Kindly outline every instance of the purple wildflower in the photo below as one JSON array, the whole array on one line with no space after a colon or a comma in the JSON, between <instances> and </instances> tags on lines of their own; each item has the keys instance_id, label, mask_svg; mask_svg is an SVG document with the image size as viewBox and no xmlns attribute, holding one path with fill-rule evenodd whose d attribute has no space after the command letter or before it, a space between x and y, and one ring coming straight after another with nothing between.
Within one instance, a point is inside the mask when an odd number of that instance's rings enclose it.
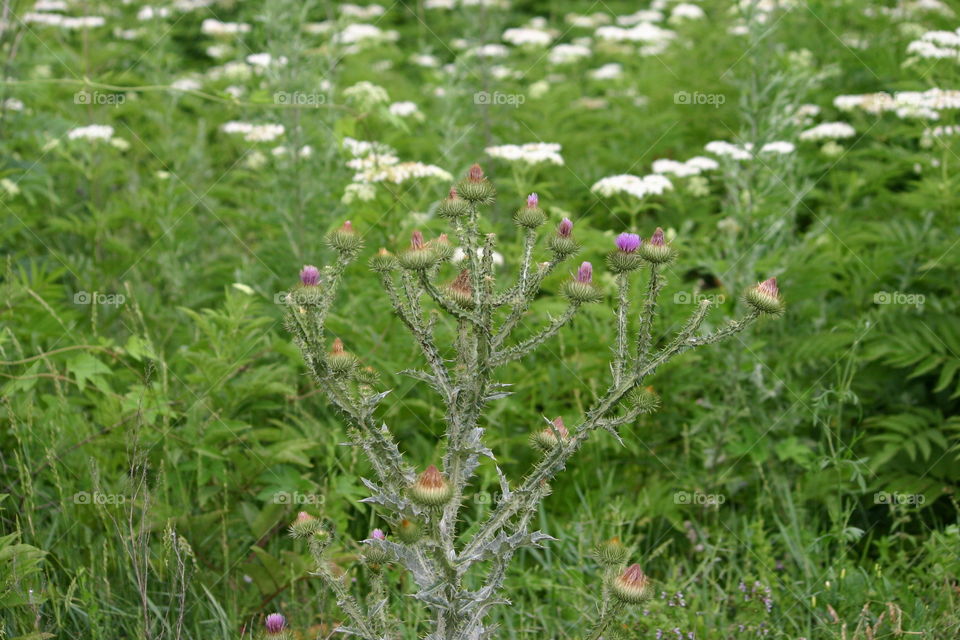
<instances>
[{"instance_id":1,"label":"purple wildflower","mask_svg":"<svg viewBox=\"0 0 960 640\"><path fill-rule=\"evenodd\" d=\"M267 616L265 622L266 629L268 634L278 634L282 632L286 625L285 617L279 613L272 613Z\"/></svg>"},{"instance_id":2,"label":"purple wildflower","mask_svg":"<svg viewBox=\"0 0 960 640\"><path fill-rule=\"evenodd\" d=\"M306 286L315 286L318 284L320 276L320 272L318 268L312 265L305 265L301 270L299 274L301 283Z\"/></svg>"},{"instance_id":3,"label":"purple wildflower","mask_svg":"<svg viewBox=\"0 0 960 640\"><path fill-rule=\"evenodd\" d=\"M650 243L655 246L665 246L664 232L661 227L657 227L650 240Z\"/></svg>"},{"instance_id":4,"label":"purple wildflower","mask_svg":"<svg viewBox=\"0 0 960 640\"><path fill-rule=\"evenodd\" d=\"M386 540L386 535L381 529L377 528L372 531L370 535L370 539L381 540Z\"/></svg>"},{"instance_id":5,"label":"purple wildflower","mask_svg":"<svg viewBox=\"0 0 960 640\"><path fill-rule=\"evenodd\" d=\"M562 237L570 237L573 228L573 224L571 220L567 218L564 218L559 225L557 231L558 235Z\"/></svg>"},{"instance_id":6,"label":"purple wildflower","mask_svg":"<svg viewBox=\"0 0 960 640\"><path fill-rule=\"evenodd\" d=\"M616 237L616 247L621 251L627 253L633 253L639 248L642 243L642 241L639 235L630 233L622 233Z\"/></svg>"},{"instance_id":7,"label":"purple wildflower","mask_svg":"<svg viewBox=\"0 0 960 640\"><path fill-rule=\"evenodd\" d=\"M537 208L539 203L539 198L537 193L530 193L527 198L527 208Z\"/></svg>"}]
</instances>

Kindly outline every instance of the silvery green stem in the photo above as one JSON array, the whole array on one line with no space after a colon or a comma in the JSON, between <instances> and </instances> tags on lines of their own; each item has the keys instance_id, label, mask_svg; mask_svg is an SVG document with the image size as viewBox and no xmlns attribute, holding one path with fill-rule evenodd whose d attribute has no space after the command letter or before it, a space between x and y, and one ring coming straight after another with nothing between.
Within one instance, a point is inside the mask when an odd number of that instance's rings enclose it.
<instances>
[{"instance_id":1,"label":"silvery green stem","mask_svg":"<svg viewBox=\"0 0 960 640\"><path fill-rule=\"evenodd\" d=\"M419 274L419 283L440 308L460 320L467 320L475 324L479 324L479 319L473 314L462 309L455 304L429 280L428 273L424 271Z\"/></svg>"},{"instance_id":2,"label":"silvery green stem","mask_svg":"<svg viewBox=\"0 0 960 640\"><path fill-rule=\"evenodd\" d=\"M624 371L628 365L627 342L629 303L629 275L625 272L617 275L618 301L616 310L617 322L617 338L615 358L613 364L613 375L614 385L619 384Z\"/></svg>"},{"instance_id":3,"label":"silvery green stem","mask_svg":"<svg viewBox=\"0 0 960 640\"><path fill-rule=\"evenodd\" d=\"M547 340L558 333L560 329L572 319L579 309L579 303L572 302L562 314L541 331L524 341L502 351L494 352L491 358L491 367L497 367L523 357L531 352Z\"/></svg>"},{"instance_id":4,"label":"silvery green stem","mask_svg":"<svg viewBox=\"0 0 960 640\"><path fill-rule=\"evenodd\" d=\"M652 345L652 328L656 313L659 294L666 281L660 275L660 265L653 264L650 268L650 273L644 306L640 318L640 326L637 339L637 348L635 368L639 369L645 359Z\"/></svg>"},{"instance_id":5,"label":"silvery green stem","mask_svg":"<svg viewBox=\"0 0 960 640\"><path fill-rule=\"evenodd\" d=\"M511 334L515 327L529 307L538 292L543 281L555 268L559 262L555 260L550 260L535 273L530 274L525 288L519 290L510 312L497 331L492 343L494 347L499 347Z\"/></svg>"}]
</instances>

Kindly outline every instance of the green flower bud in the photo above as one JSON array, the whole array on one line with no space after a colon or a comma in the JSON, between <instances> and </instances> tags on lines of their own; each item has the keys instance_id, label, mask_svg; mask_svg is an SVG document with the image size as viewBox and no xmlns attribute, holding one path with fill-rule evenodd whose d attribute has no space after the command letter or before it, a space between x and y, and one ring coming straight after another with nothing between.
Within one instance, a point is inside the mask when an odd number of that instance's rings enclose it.
<instances>
[{"instance_id":1,"label":"green flower bud","mask_svg":"<svg viewBox=\"0 0 960 640\"><path fill-rule=\"evenodd\" d=\"M565 426L562 417L557 416L552 423L553 427L548 427L534 433L531 437L531 444L536 447L544 451L549 451L558 446L561 442L565 442L569 440L569 432Z\"/></svg>"},{"instance_id":2,"label":"green flower bud","mask_svg":"<svg viewBox=\"0 0 960 640\"><path fill-rule=\"evenodd\" d=\"M406 544L414 544L422 538L423 534L422 527L417 521L408 519L402 519L399 524L396 530L396 534L399 539Z\"/></svg>"},{"instance_id":3,"label":"green flower bud","mask_svg":"<svg viewBox=\"0 0 960 640\"><path fill-rule=\"evenodd\" d=\"M333 343L330 351L327 355L326 362L331 371L338 374L344 374L352 371L356 365L357 361L356 356L345 350L341 338L336 338Z\"/></svg>"},{"instance_id":4,"label":"green flower bud","mask_svg":"<svg viewBox=\"0 0 960 640\"><path fill-rule=\"evenodd\" d=\"M495 188L484 175L482 169L478 164L473 164L470 169L467 177L460 181L456 187L457 194L466 201L476 204L490 204L495 200L496 192Z\"/></svg>"},{"instance_id":5,"label":"green flower bud","mask_svg":"<svg viewBox=\"0 0 960 640\"><path fill-rule=\"evenodd\" d=\"M653 264L664 264L668 263L675 258L676 254L672 247L665 242L663 229L658 227L648 242L642 244L639 249L640 255L647 261Z\"/></svg>"},{"instance_id":6,"label":"green flower bud","mask_svg":"<svg viewBox=\"0 0 960 640\"><path fill-rule=\"evenodd\" d=\"M746 302L755 309L763 314L774 315L779 315L783 313L785 309L785 304L780 296L776 278L771 278L747 290L744 296Z\"/></svg>"},{"instance_id":7,"label":"green flower bud","mask_svg":"<svg viewBox=\"0 0 960 640\"><path fill-rule=\"evenodd\" d=\"M593 555L601 565L608 566L619 566L627 559L628 551L617 536L606 541L599 543L593 550Z\"/></svg>"},{"instance_id":8,"label":"green flower bud","mask_svg":"<svg viewBox=\"0 0 960 640\"><path fill-rule=\"evenodd\" d=\"M449 194L448 198L440 202L437 208L437 214L441 217L451 219L455 219L466 215L470 209L469 203L458 195L456 187L452 187Z\"/></svg>"},{"instance_id":9,"label":"green flower bud","mask_svg":"<svg viewBox=\"0 0 960 640\"><path fill-rule=\"evenodd\" d=\"M649 581L638 564L633 564L612 581L611 588L613 595L622 602L628 604L639 604L650 598L649 587Z\"/></svg>"},{"instance_id":10,"label":"green flower bud","mask_svg":"<svg viewBox=\"0 0 960 640\"><path fill-rule=\"evenodd\" d=\"M362 247L362 238L354 230L350 221L346 221L342 226L328 234L327 239L328 245L339 253L349 255L354 253Z\"/></svg>"},{"instance_id":11,"label":"green flower bud","mask_svg":"<svg viewBox=\"0 0 960 640\"><path fill-rule=\"evenodd\" d=\"M410 498L416 503L422 506L435 507L441 506L448 502L452 494L452 488L439 471L436 466L430 465L417 479L409 491Z\"/></svg>"},{"instance_id":12,"label":"green flower bud","mask_svg":"<svg viewBox=\"0 0 960 640\"><path fill-rule=\"evenodd\" d=\"M385 248L381 248L376 255L375 255L370 259L369 264L372 271L379 273L386 273L396 268L398 264L396 257Z\"/></svg>"},{"instance_id":13,"label":"green flower bud","mask_svg":"<svg viewBox=\"0 0 960 640\"><path fill-rule=\"evenodd\" d=\"M640 387L633 390L631 397L633 403L642 413L649 414L656 412L661 407L661 399L659 395L652 386Z\"/></svg>"}]
</instances>

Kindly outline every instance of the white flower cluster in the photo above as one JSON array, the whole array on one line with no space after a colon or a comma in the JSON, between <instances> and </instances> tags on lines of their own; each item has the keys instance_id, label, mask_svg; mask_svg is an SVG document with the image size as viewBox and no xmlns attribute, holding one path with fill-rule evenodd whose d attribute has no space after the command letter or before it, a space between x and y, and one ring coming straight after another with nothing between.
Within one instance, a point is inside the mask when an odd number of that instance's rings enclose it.
<instances>
[{"instance_id":1,"label":"white flower cluster","mask_svg":"<svg viewBox=\"0 0 960 640\"><path fill-rule=\"evenodd\" d=\"M279 124L255 124L237 121L230 121L221 126L221 130L225 133L233 135L243 135L245 141L252 142L269 142L278 138L284 134L285 130L284 126Z\"/></svg>"},{"instance_id":2,"label":"white flower cluster","mask_svg":"<svg viewBox=\"0 0 960 640\"><path fill-rule=\"evenodd\" d=\"M561 145L554 143L528 143L521 145L512 144L489 147L485 149L485 153L490 157L504 160L510 162L518 162L530 165L545 163L557 165L563 165L564 161L561 155Z\"/></svg>"},{"instance_id":3,"label":"white flower cluster","mask_svg":"<svg viewBox=\"0 0 960 640\"><path fill-rule=\"evenodd\" d=\"M376 4L372 4L363 6L349 3L344 3L339 6L340 13L345 17L366 20L379 17L385 13L385 9L382 5Z\"/></svg>"},{"instance_id":4,"label":"white flower cluster","mask_svg":"<svg viewBox=\"0 0 960 640\"><path fill-rule=\"evenodd\" d=\"M891 111L901 118L914 118L939 119L941 110L960 109L960 90L946 90L935 88L923 92L915 91L898 92L892 95L883 92L870 94L837 96L833 102L834 106L843 111L848 111L858 108L868 113L876 115Z\"/></svg>"},{"instance_id":5,"label":"white flower cluster","mask_svg":"<svg viewBox=\"0 0 960 640\"><path fill-rule=\"evenodd\" d=\"M925 33L917 40L912 41L907 48L907 53L917 55L922 58L943 59L951 59L960 62L960 30L956 31L930 31Z\"/></svg>"},{"instance_id":6,"label":"white flower cluster","mask_svg":"<svg viewBox=\"0 0 960 640\"><path fill-rule=\"evenodd\" d=\"M572 14L566 14L565 21L573 27L588 29L595 29L598 27L609 23L612 20L608 14L599 12L590 15Z\"/></svg>"},{"instance_id":7,"label":"white flower cluster","mask_svg":"<svg viewBox=\"0 0 960 640\"><path fill-rule=\"evenodd\" d=\"M88 125L71 129L67 135L68 139L73 140L109 140L113 137L114 131L114 127L107 125Z\"/></svg>"},{"instance_id":8,"label":"white flower cluster","mask_svg":"<svg viewBox=\"0 0 960 640\"><path fill-rule=\"evenodd\" d=\"M217 37L233 36L251 32L251 25L244 23L239 23L225 22L212 18L206 18L201 24L201 32L206 35Z\"/></svg>"},{"instance_id":9,"label":"white flower cluster","mask_svg":"<svg viewBox=\"0 0 960 640\"><path fill-rule=\"evenodd\" d=\"M713 170L718 168L719 164L713 159L701 156L697 156L684 162L677 161L670 159L660 159L653 162L652 169L655 174L670 174L680 177L685 177L698 175L704 171Z\"/></svg>"},{"instance_id":10,"label":"white flower cluster","mask_svg":"<svg viewBox=\"0 0 960 640\"><path fill-rule=\"evenodd\" d=\"M546 47L552 42L553 36L548 32L540 29L532 28L508 28L502 35L503 40L515 46L521 47L525 46L534 47Z\"/></svg>"},{"instance_id":11,"label":"white flower cluster","mask_svg":"<svg viewBox=\"0 0 960 640\"><path fill-rule=\"evenodd\" d=\"M567 43L557 45L551 49L548 55L548 61L552 64L557 65L570 63L592 56L591 48L583 44Z\"/></svg>"},{"instance_id":12,"label":"white flower cluster","mask_svg":"<svg viewBox=\"0 0 960 640\"><path fill-rule=\"evenodd\" d=\"M640 22L628 28L617 26L604 26L597 29L595 33L597 39L614 42L632 42L642 44L638 53L643 56L658 55L664 51L669 44L676 36L675 32L661 27L650 22Z\"/></svg>"},{"instance_id":13,"label":"white flower cluster","mask_svg":"<svg viewBox=\"0 0 960 640\"><path fill-rule=\"evenodd\" d=\"M25 23L59 27L68 30L76 30L100 27L105 25L105 18L101 16L86 16L76 17L66 16L54 13L27 13L21 19Z\"/></svg>"},{"instance_id":14,"label":"white flower cluster","mask_svg":"<svg viewBox=\"0 0 960 640\"><path fill-rule=\"evenodd\" d=\"M591 187L591 191L605 197L610 197L617 194L625 194L640 199L650 195L660 195L669 190L673 190L673 186L670 180L663 175L653 174L641 177L629 174L623 174L602 178Z\"/></svg>"},{"instance_id":15,"label":"white flower cluster","mask_svg":"<svg viewBox=\"0 0 960 640\"><path fill-rule=\"evenodd\" d=\"M342 146L353 158L346 163L347 167L356 171L352 182L361 185L368 185L381 182L401 183L411 179L422 178L435 178L451 181L453 176L439 167L418 162L401 162L392 148L382 143L356 140L348 137L342 141ZM352 201L352 199L369 200L370 189L348 186L344 196L345 201Z\"/></svg>"},{"instance_id":16,"label":"white flower cluster","mask_svg":"<svg viewBox=\"0 0 960 640\"><path fill-rule=\"evenodd\" d=\"M451 256L451 262L456 263L461 263L466 257L466 251L460 247L456 247ZM493 251L491 255L493 266L502 266L504 263L504 257L499 252ZM477 255L482 259L485 253L485 249L481 247L477 249Z\"/></svg>"},{"instance_id":17,"label":"white flower cluster","mask_svg":"<svg viewBox=\"0 0 960 640\"><path fill-rule=\"evenodd\" d=\"M713 141L705 145L705 150L716 155L723 157L728 157L735 160L749 160L753 158L753 152L754 146L751 142L739 145L725 141ZM774 141L763 145L760 149L758 153L770 153L783 155L791 153L795 151L795 144L785 141Z\"/></svg>"},{"instance_id":18,"label":"white flower cluster","mask_svg":"<svg viewBox=\"0 0 960 640\"><path fill-rule=\"evenodd\" d=\"M392 30L384 30L372 24L360 23L348 24L341 30L337 32L333 35L333 42L342 45L355 45L356 47L350 51L358 50L364 46L377 44L383 42L396 42L400 37L399 32Z\"/></svg>"},{"instance_id":19,"label":"white flower cluster","mask_svg":"<svg viewBox=\"0 0 960 640\"><path fill-rule=\"evenodd\" d=\"M597 80L611 80L619 78L623 75L623 68L621 64L617 63L609 63L589 72L590 77Z\"/></svg>"},{"instance_id":20,"label":"white flower cluster","mask_svg":"<svg viewBox=\"0 0 960 640\"><path fill-rule=\"evenodd\" d=\"M676 23L686 20L695 20L704 18L706 15L702 8L697 5L689 3L681 3L674 6L671 12L669 22Z\"/></svg>"},{"instance_id":21,"label":"white flower cluster","mask_svg":"<svg viewBox=\"0 0 960 640\"><path fill-rule=\"evenodd\" d=\"M815 141L827 139L841 139L850 138L856 135L855 129L850 125L844 122L826 122L815 126L804 131L799 134L799 139L805 141Z\"/></svg>"},{"instance_id":22,"label":"white flower cluster","mask_svg":"<svg viewBox=\"0 0 960 640\"><path fill-rule=\"evenodd\" d=\"M409 101L403 101L401 102L396 102L389 105L388 110L391 115L403 118L421 115L416 103Z\"/></svg>"}]
</instances>

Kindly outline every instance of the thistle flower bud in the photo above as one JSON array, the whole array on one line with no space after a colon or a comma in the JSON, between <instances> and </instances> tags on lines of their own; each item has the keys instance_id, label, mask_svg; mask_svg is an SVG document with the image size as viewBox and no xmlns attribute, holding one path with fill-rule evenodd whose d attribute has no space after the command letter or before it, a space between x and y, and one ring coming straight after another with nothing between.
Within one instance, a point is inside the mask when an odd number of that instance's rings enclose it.
<instances>
[{"instance_id":1,"label":"thistle flower bud","mask_svg":"<svg viewBox=\"0 0 960 640\"><path fill-rule=\"evenodd\" d=\"M772 315L781 315L785 309L785 304L781 298L777 284L776 277L766 280L747 290L744 297L746 302L755 309L761 313Z\"/></svg>"},{"instance_id":2,"label":"thistle flower bud","mask_svg":"<svg viewBox=\"0 0 960 640\"><path fill-rule=\"evenodd\" d=\"M661 399L659 395L652 386L647 386L634 389L631 395L631 400L638 410L642 413L648 414L656 412L661 407Z\"/></svg>"},{"instance_id":3,"label":"thistle flower bud","mask_svg":"<svg viewBox=\"0 0 960 640\"><path fill-rule=\"evenodd\" d=\"M343 374L351 371L356 365L356 357L352 354L344 349L343 341L337 337L333 342L330 350L327 355L326 361L329 368L335 373Z\"/></svg>"},{"instance_id":4,"label":"thistle flower bud","mask_svg":"<svg viewBox=\"0 0 960 640\"><path fill-rule=\"evenodd\" d=\"M385 248L380 248L377 254L372 257L369 262L369 266L374 272L381 273L387 273L393 270L397 265L397 260L394 255Z\"/></svg>"},{"instance_id":5,"label":"thistle flower bud","mask_svg":"<svg viewBox=\"0 0 960 640\"><path fill-rule=\"evenodd\" d=\"M580 266L576 274L573 279L567 282L563 290L563 294L573 303L584 303L597 302L603 297L601 292L595 288L592 282L592 265L588 262L583 262Z\"/></svg>"},{"instance_id":6,"label":"thistle flower bud","mask_svg":"<svg viewBox=\"0 0 960 640\"><path fill-rule=\"evenodd\" d=\"M658 227L655 231L648 242L641 245L639 249L640 253L643 259L653 264L664 264L670 262L675 256L675 251L666 242L664 238L664 233L662 228Z\"/></svg>"},{"instance_id":7,"label":"thistle flower bud","mask_svg":"<svg viewBox=\"0 0 960 640\"><path fill-rule=\"evenodd\" d=\"M433 250L438 260L442 261L446 261L450 259L454 253L454 249L449 241L447 234L443 233L429 243L430 246Z\"/></svg>"},{"instance_id":8,"label":"thistle flower bud","mask_svg":"<svg viewBox=\"0 0 960 640\"><path fill-rule=\"evenodd\" d=\"M454 219L466 215L469 211L469 203L459 196L456 187L452 187L447 198L441 201L438 206L437 211L438 215L443 218Z\"/></svg>"},{"instance_id":9,"label":"thistle flower bud","mask_svg":"<svg viewBox=\"0 0 960 640\"><path fill-rule=\"evenodd\" d=\"M576 252L580 248L572 237L573 223L568 218L564 218L558 226L556 234L551 237L548 243L549 247L557 259L561 260Z\"/></svg>"},{"instance_id":10,"label":"thistle flower bud","mask_svg":"<svg viewBox=\"0 0 960 640\"><path fill-rule=\"evenodd\" d=\"M618 600L627 604L638 604L644 602L649 596L649 581L638 564L633 564L626 569L623 573L613 580L611 586L613 594Z\"/></svg>"},{"instance_id":11,"label":"thistle flower bud","mask_svg":"<svg viewBox=\"0 0 960 640\"><path fill-rule=\"evenodd\" d=\"M272 636L282 634L286 627L286 619L281 613L272 613L266 617L265 622L266 634Z\"/></svg>"},{"instance_id":12,"label":"thistle flower bud","mask_svg":"<svg viewBox=\"0 0 960 640\"><path fill-rule=\"evenodd\" d=\"M306 512L301 511L297 516L294 522L290 525L289 530L291 537L296 538L304 538L309 537L322 530L322 524L318 519Z\"/></svg>"},{"instance_id":13,"label":"thistle flower bud","mask_svg":"<svg viewBox=\"0 0 960 640\"><path fill-rule=\"evenodd\" d=\"M617 536L596 545L593 550L592 556L602 565L607 566L614 566L621 565L627 558L628 551Z\"/></svg>"},{"instance_id":14,"label":"thistle flower bud","mask_svg":"<svg viewBox=\"0 0 960 640\"><path fill-rule=\"evenodd\" d=\"M422 506L435 507L441 506L451 499L452 488L435 465L430 465L417 479L410 489L410 498L416 503Z\"/></svg>"},{"instance_id":15,"label":"thistle flower bud","mask_svg":"<svg viewBox=\"0 0 960 640\"><path fill-rule=\"evenodd\" d=\"M367 385L374 385L380 381L380 373L370 366L358 368L354 373L356 378L359 383Z\"/></svg>"},{"instance_id":16,"label":"thistle flower bud","mask_svg":"<svg viewBox=\"0 0 960 640\"><path fill-rule=\"evenodd\" d=\"M495 188L485 176L481 168L477 163L470 167L467 177L460 181L456 187L457 192L461 198L471 203L478 204L489 204L494 201L496 194Z\"/></svg>"},{"instance_id":17,"label":"thistle flower bud","mask_svg":"<svg viewBox=\"0 0 960 640\"><path fill-rule=\"evenodd\" d=\"M369 544L369 540L376 541L381 541L386 539L385 533L379 529L374 529L370 534L368 542L364 547L362 554L364 560L371 569L379 570L380 566L390 560L390 553L380 545L373 544Z\"/></svg>"},{"instance_id":18,"label":"thistle flower bud","mask_svg":"<svg viewBox=\"0 0 960 640\"><path fill-rule=\"evenodd\" d=\"M411 236L410 248L402 253L398 256L398 261L402 267L412 270L421 271L428 269L436 263L437 259L437 255L431 246L425 242L422 232L418 231L414 231Z\"/></svg>"},{"instance_id":19,"label":"thistle flower bud","mask_svg":"<svg viewBox=\"0 0 960 640\"><path fill-rule=\"evenodd\" d=\"M341 254L350 255L354 253L362 247L362 238L354 231L351 221L346 221L343 225L330 233L327 237L327 242L329 246Z\"/></svg>"},{"instance_id":20,"label":"thistle flower bud","mask_svg":"<svg viewBox=\"0 0 960 640\"><path fill-rule=\"evenodd\" d=\"M536 447L544 451L548 451L569 440L569 431L565 426L562 417L558 416L552 421L552 425L534 433L531 437L531 444Z\"/></svg>"},{"instance_id":21,"label":"thistle flower bud","mask_svg":"<svg viewBox=\"0 0 960 640\"><path fill-rule=\"evenodd\" d=\"M422 528L417 521L404 518L401 520L397 528L396 533L399 539L406 544L414 544L422 538Z\"/></svg>"},{"instance_id":22,"label":"thistle flower bud","mask_svg":"<svg viewBox=\"0 0 960 640\"><path fill-rule=\"evenodd\" d=\"M539 196L535 193L531 193L527 198L526 206L517 210L514 215L514 222L520 226L532 229L538 227L546 221L546 214L539 207Z\"/></svg>"},{"instance_id":23,"label":"thistle flower bud","mask_svg":"<svg viewBox=\"0 0 960 640\"><path fill-rule=\"evenodd\" d=\"M305 265L301 270L299 274L301 285L310 287L318 285L320 277L320 272L318 268L312 265Z\"/></svg>"},{"instance_id":24,"label":"thistle flower bud","mask_svg":"<svg viewBox=\"0 0 960 640\"><path fill-rule=\"evenodd\" d=\"M607 264L611 271L615 273L622 273L632 271L640 267L643 261L637 251L642 244L642 240L637 234L627 233L623 233L617 236L615 243L617 249L608 254L607 259Z\"/></svg>"},{"instance_id":25,"label":"thistle flower bud","mask_svg":"<svg viewBox=\"0 0 960 640\"><path fill-rule=\"evenodd\" d=\"M447 287L447 293L458 305L464 308L472 308L474 304L472 283L471 285L470 271L464 268L460 273Z\"/></svg>"}]
</instances>

